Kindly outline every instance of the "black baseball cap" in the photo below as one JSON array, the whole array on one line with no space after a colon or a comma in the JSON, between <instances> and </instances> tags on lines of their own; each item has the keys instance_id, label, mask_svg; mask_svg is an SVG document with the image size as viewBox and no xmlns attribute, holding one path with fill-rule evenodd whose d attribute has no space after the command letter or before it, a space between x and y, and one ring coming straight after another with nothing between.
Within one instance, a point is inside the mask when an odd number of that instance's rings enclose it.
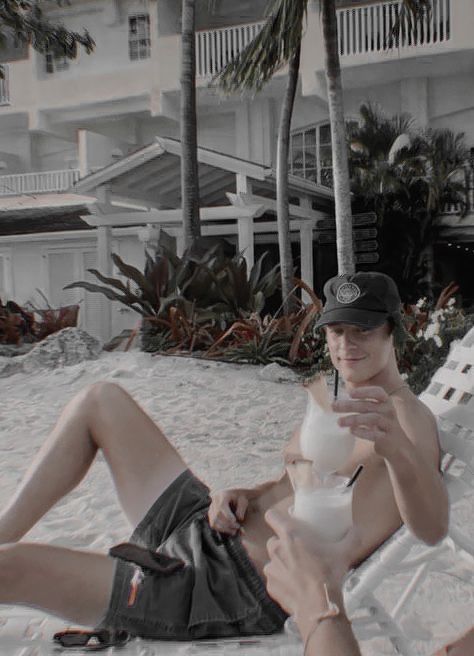
<instances>
[{"instance_id":1,"label":"black baseball cap","mask_svg":"<svg viewBox=\"0 0 474 656\"><path fill-rule=\"evenodd\" d=\"M393 279L385 274L377 272L358 272L353 274L345 274L331 278L324 285L324 294L326 301L319 319L316 325L317 328L333 323L344 323L353 324L368 329L372 329L381 325L386 321L391 319L396 327L404 331L401 310L401 301L397 287Z\"/></svg>"}]
</instances>

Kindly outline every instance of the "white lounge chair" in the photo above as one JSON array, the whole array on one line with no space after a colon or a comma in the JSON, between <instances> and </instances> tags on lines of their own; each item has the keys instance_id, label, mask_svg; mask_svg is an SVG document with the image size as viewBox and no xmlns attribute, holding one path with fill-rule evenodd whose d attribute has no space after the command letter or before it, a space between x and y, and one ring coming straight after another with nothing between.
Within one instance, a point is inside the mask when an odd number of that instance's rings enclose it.
<instances>
[{"instance_id":1,"label":"white lounge chair","mask_svg":"<svg viewBox=\"0 0 474 656\"><path fill-rule=\"evenodd\" d=\"M457 557L465 559L474 583L474 542L453 525L450 525L448 537L435 547L428 547L415 539L404 526L355 571L346 580L345 597L347 611L352 620L356 635L363 640L382 635L390 640L398 652L404 656L420 656L414 650L413 641L403 627L402 620L408 604L424 579L430 571L443 569L443 556L448 552L455 552ZM441 446L444 455L442 467L450 498L452 509L474 491L474 327L466 335L463 340L452 347L446 362L436 373L428 387L419 397L429 407L438 419ZM388 610L377 600L374 593L389 576L406 571L413 573L409 582L393 609Z\"/></svg>"}]
</instances>

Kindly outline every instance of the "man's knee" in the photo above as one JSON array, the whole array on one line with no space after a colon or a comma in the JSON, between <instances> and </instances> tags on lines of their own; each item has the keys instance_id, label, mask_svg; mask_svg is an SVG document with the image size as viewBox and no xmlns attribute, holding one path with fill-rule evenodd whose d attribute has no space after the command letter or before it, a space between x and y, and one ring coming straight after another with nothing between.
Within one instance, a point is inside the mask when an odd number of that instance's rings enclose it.
<instances>
[{"instance_id":1,"label":"man's knee","mask_svg":"<svg viewBox=\"0 0 474 656\"><path fill-rule=\"evenodd\" d=\"M83 395L83 400L85 404L93 406L95 411L100 411L114 406L119 403L123 403L124 399L130 396L126 390L118 384L106 381L99 381L88 386L81 392Z\"/></svg>"},{"instance_id":2,"label":"man's knee","mask_svg":"<svg viewBox=\"0 0 474 656\"><path fill-rule=\"evenodd\" d=\"M10 592L16 588L23 577L27 576L28 565L27 550L27 545L20 543L7 543L0 546L0 587L2 599Z\"/></svg>"}]
</instances>

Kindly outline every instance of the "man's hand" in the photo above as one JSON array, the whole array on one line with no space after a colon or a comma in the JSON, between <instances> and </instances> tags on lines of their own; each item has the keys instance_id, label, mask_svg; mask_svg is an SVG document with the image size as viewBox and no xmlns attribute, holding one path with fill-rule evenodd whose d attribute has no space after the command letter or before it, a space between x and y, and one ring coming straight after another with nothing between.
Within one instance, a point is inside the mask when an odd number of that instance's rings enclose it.
<instances>
[{"instance_id":1,"label":"man's hand","mask_svg":"<svg viewBox=\"0 0 474 656\"><path fill-rule=\"evenodd\" d=\"M375 451L378 455L389 460L397 448L403 441L406 436L400 425L392 400L383 388L374 386L358 387L350 392L350 400L338 400L333 402L332 407L335 412L358 413L345 417L341 417L338 421L339 425L350 428L352 434L363 439L373 442Z\"/></svg>"},{"instance_id":2,"label":"man's hand","mask_svg":"<svg viewBox=\"0 0 474 656\"><path fill-rule=\"evenodd\" d=\"M237 534L241 527L241 523L244 521L249 502L248 491L244 489L231 489L217 492L212 495L212 499L208 514L209 523L211 528L221 533L233 535Z\"/></svg>"},{"instance_id":3,"label":"man's hand","mask_svg":"<svg viewBox=\"0 0 474 656\"><path fill-rule=\"evenodd\" d=\"M301 616L310 605L313 615L319 611L318 603L323 610L326 606L326 599L324 595L324 582L336 596L340 596L342 580L349 566L348 555L355 547L356 536L353 530L339 542L321 542L307 524L291 517L287 514L271 510L265 514L265 519L276 534L266 543L270 561L264 568L264 573L267 579L267 591L290 615Z\"/></svg>"}]
</instances>

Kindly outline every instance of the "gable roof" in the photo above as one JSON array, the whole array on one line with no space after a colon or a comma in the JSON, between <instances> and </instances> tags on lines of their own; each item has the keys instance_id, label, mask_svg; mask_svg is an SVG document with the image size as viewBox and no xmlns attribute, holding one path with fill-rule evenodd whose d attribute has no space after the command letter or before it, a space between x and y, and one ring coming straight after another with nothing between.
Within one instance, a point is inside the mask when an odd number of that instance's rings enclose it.
<instances>
[{"instance_id":1,"label":"gable roof","mask_svg":"<svg viewBox=\"0 0 474 656\"><path fill-rule=\"evenodd\" d=\"M116 195L143 202L160 209L175 209L181 207L181 141L166 137L156 137L154 142L83 178L76 183L74 188L77 193L92 193L100 187L106 185L112 197ZM225 192L236 193L236 174L245 175L251 180L254 188L253 192L262 196L275 197L276 185L276 173L273 169L254 162L199 146L198 151L198 170L201 206L206 207L229 204ZM288 177L290 194L307 194L323 207L329 206L333 198L333 190L292 175Z\"/></svg>"}]
</instances>

